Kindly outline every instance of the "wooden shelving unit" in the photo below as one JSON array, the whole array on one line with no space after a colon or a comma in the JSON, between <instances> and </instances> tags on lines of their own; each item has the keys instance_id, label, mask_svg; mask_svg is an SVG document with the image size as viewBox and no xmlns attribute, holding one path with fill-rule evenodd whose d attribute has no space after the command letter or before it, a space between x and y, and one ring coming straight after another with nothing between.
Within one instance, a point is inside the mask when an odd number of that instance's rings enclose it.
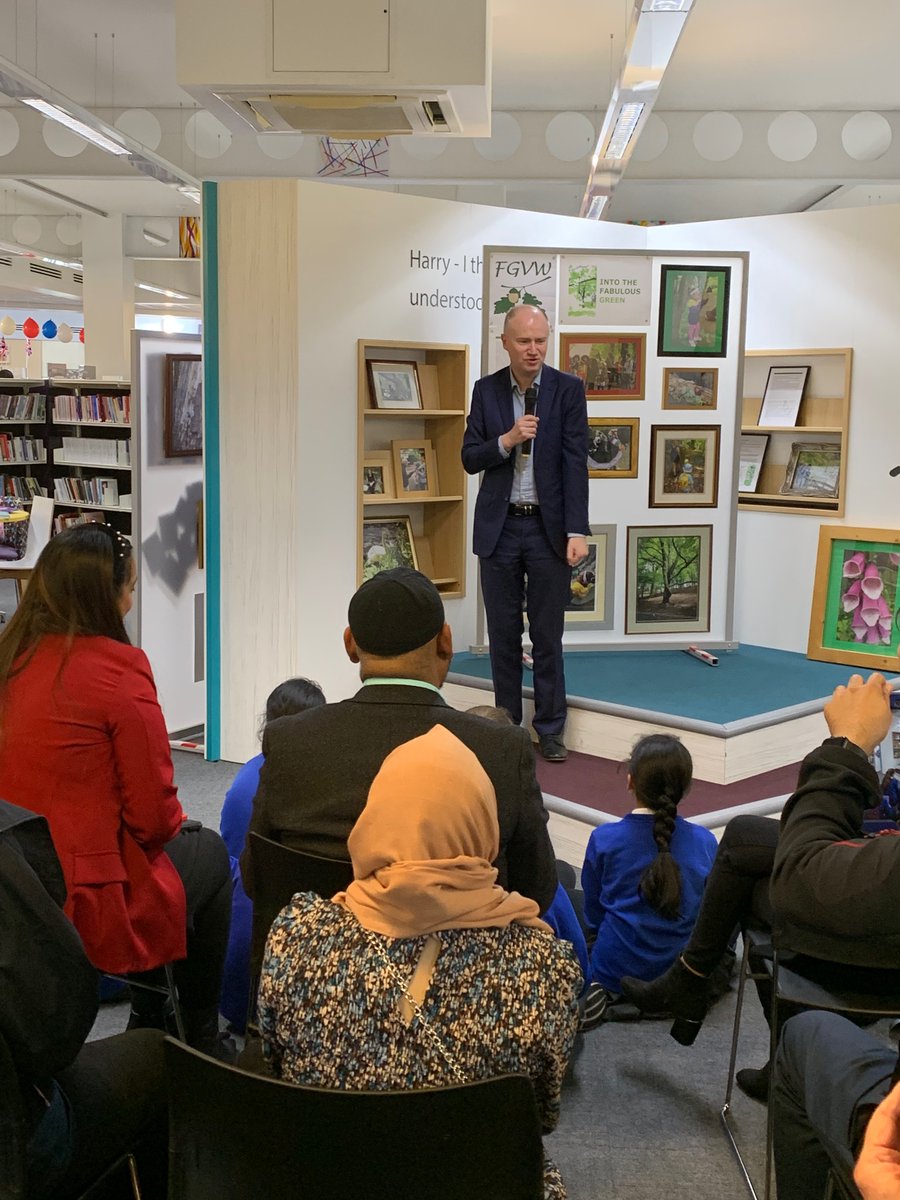
<instances>
[{"instance_id":1,"label":"wooden shelving unit","mask_svg":"<svg viewBox=\"0 0 900 1200\"><path fill-rule=\"evenodd\" d=\"M466 418L469 346L463 345L360 339L358 343L358 434L357 477L358 499L357 582L363 578L363 514L410 516L421 567L447 599L464 597L466 588L466 479L460 456ZM390 450L392 439L429 438L434 450L440 494L418 498L408 495L400 497L364 496L362 492L362 468L367 452ZM422 409L376 409L371 404L366 360L371 359L410 360L433 369L434 389L423 394L424 403L433 405Z\"/></svg>"},{"instance_id":2,"label":"wooden shelving unit","mask_svg":"<svg viewBox=\"0 0 900 1200\"><path fill-rule=\"evenodd\" d=\"M741 433L746 434L768 434L769 438L756 492L739 492L739 510L841 517L844 513L852 360L852 348L803 349L747 351L744 363L744 386ZM793 443L802 441L819 441L840 446L840 469L838 493L834 498L785 494L781 491ZM810 373L805 396L801 404L796 425L766 427L757 424L770 367L810 365Z\"/></svg>"}]
</instances>

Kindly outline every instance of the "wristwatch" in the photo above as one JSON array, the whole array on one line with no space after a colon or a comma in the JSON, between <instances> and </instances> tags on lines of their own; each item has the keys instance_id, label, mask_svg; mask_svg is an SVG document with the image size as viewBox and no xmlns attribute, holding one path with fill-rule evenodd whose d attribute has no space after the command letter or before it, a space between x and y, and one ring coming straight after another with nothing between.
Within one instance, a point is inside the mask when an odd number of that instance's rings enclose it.
<instances>
[{"instance_id":1,"label":"wristwatch","mask_svg":"<svg viewBox=\"0 0 900 1200\"><path fill-rule=\"evenodd\" d=\"M824 740L822 746L831 746L849 750L855 752L868 762L870 756L857 744L845 737L831 737Z\"/></svg>"}]
</instances>

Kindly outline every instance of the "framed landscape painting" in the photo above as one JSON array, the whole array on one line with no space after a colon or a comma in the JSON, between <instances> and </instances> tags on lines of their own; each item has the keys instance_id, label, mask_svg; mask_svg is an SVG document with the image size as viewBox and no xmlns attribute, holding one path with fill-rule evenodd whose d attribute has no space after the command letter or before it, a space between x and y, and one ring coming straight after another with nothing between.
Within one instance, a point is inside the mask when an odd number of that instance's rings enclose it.
<instances>
[{"instance_id":1,"label":"framed landscape painting","mask_svg":"<svg viewBox=\"0 0 900 1200\"><path fill-rule=\"evenodd\" d=\"M613 629L614 607L616 525L591 525L591 535L587 538L588 556L584 561L571 569L570 594L565 611L565 627L570 628L595 629Z\"/></svg>"},{"instance_id":2,"label":"framed landscape painting","mask_svg":"<svg viewBox=\"0 0 900 1200\"><path fill-rule=\"evenodd\" d=\"M369 376L370 394L373 407L380 409L419 409L423 408L416 361L385 361L367 360L366 364Z\"/></svg>"},{"instance_id":3,"label":"framed landscape painting","mask_svg":"<svg viewBox=\"0 0 900 1200\"><path fill-rule=\"evenodd\" d=\"M587 460L589 478L636 478L638 469L639 418L619 417L589 417Z\"/></svg>"},{"instance_id":4,"label":"framed landscape painting","mask_svg":"<svg viewBox=\"0 0 900 1200\"><path fill-rule=\"evenodd\" d=\"M587 399L644 400L644 389L646 334L595 333L580 333L564 333L560 335L559 358L560 370L577 376L584 382Z\"/></svg>"},{"instance_id":5,"label":"framed landscape painting","mask_svg":"<svg viewBox=\"0 0 900 1200\"><path fill-rule=\"evenodd\" d=\"M900 561L900 532L861 527L821 526L820 530L808 645L808 658L897 673L900 645L900 590L898 586L898 565Z\"/></svg>"},{"instance_id":6,"label":"framed landscape painting","mask_svg":"<svg viewBox=\"0 0 900 1200\"><path fill-rule=\"evenodd\" d=\"M627 533L626 601L625 635L647 634L709 632L710 608L712 525L683 526L628 526Z\"/></svg>"},{"instance_id":7,"label":"framed landscape painting","mask_svg":"<svg viewBox=\"0 0 900 1200\"><path fill-rule=\"evenodd\" d=\"M731 267L710 268L686 265L662 265L661 272L658 356L725 357L727 350L727 329Z\"/></svg>"},{"instance_id":8,"label":"framed landscape painting","mask_svg":"<svg viewBox=\"0 0 900 1200\"><path fill-rule=\"evenodd\" d=\"M719 426L670 426L652 425L651 431L650 486L649 507L715 507L717 503L719 448Z\"/></svg>"}]
</instances>

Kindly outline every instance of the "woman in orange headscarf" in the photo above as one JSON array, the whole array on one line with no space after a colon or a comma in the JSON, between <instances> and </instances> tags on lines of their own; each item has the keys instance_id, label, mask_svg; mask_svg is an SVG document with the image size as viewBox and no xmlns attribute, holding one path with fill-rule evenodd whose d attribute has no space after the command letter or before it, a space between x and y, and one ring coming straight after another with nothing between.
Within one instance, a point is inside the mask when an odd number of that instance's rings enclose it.
<instances>
[{"instance_id":1,"label":"woman in orange headscarf","mask_svg":"<svg viewBox=\"0 0 900 1200\"><path fill-rule=\"evenodd\" d=\"M276 1074L292 1083L377 1090L432 1087L520 1072L532 1077L545 1130L558 1120L560 1086L577 1029L581 973L570 944L555 939L532 900L499 888L492 863L500 849L494 789L475 755L441 725L392 751L373 781L366 806L347 841L355 880L329 902L310 894L297 895L276 920L269 936L260 989L259 1017L265 1052ZM545 1194L558 1200L566 1195L556 1167L546 1162Z\"/></svg>"}]
</instances>

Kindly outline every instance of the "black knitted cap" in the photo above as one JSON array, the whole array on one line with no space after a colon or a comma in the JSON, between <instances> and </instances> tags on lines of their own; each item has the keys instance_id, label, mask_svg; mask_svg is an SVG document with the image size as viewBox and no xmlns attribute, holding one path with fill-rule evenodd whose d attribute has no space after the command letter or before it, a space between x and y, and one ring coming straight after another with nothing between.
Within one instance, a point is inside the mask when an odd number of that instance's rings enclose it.
<instances>
[{"instance_id":1,"label":"black knitted cap","mask_svg":"<svg viewBox=\"0 0 900 1200\"><path fill-rule=\"evenodd\" d=\"M351 599L348 612L348 624L358 647L363 651L382 657L396 657L423 646L438 634L444 623L444 607L436 587L426 576L412 569L402 567L378 573L362 585Z\"/></svg>"}]
</instances>

